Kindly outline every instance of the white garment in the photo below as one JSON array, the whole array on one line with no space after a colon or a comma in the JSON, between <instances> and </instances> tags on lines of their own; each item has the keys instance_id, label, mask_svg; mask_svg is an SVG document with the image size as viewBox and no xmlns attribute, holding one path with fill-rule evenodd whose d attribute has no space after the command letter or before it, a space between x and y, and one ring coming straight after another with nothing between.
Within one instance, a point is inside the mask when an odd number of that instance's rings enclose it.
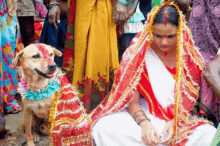
<instances>
[{"instance_id":1,"label":"white garment","mask_svg":"<svg viewBox=\"0 0 220 146\"><path fill-rule=\"evenodd\" d=\"M153 50L150 48L149 48L145 56L145 62L148 73L148 74L152 89L157 100L163 108L164 110L168 109L165 107L167 107L171 104L174 104L174 99L175 93L174 95L175 80L163 63Z\"/></svg>"},{"instance_id":2,"label":"white garment","mask_svg":"<svg viewBox=\"0 0 220 146\"><path fill-rule=\"evenodd\" d=\"M141 128L135 121L129 113L125 110L123 110L123 111L103 117L97 122L92 131L92 135L95 141L96 145L97 146L145 146L141 138ZM208 124L204 124L194 129L193 133L189 136L188 141L185 146L210 146L215 135L216 131L216 130L213 126ZM148 104L146 100L142 98L143 99L140 99L139 103L145 112L145 113L151 121L152 124L159 133L160 135L167 122L156 117L150 114L148 110ZM160 144L156 146L165 146Z\"/></svg>"},{"instance_id":3,"label":"white garment","mask_svg":"<svg viewBox=\"0 0 220 146\"><path fill-rule=\"evenodd\" d=\"M128 22L130 23L125 23L123 26L122 33L138 33L143 30L144 26L142 22Z\"/></svg>"}]
</instances>

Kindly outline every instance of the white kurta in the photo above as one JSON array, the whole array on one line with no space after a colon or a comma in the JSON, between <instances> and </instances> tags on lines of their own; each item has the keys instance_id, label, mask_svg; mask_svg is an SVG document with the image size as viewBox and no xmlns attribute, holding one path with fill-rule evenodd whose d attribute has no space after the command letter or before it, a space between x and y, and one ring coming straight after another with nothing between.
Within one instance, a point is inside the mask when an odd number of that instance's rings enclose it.
<instances>
[{"instance_id":1,"label":"white kurta","mask_svg":"<svg viewBox=\"0 0 220 146\"><path fill-rule=\"evenodd\" d=\"M128 112L127 110L123 110L123 111L103 117L97 122L92 131L93 136L97 146L145 146L142 140L141 135L142 130L140 126L139 126ZM146 54L146 65L153 92L157 100L161 105L163 109L166 109L170 104L174 104L174 91L175 81L174 79L158 57L152 49L149 49ZM194 129L193 133L189 137L186 146L210 146L216 132L216 128L208 124L204 124ZM145 112L146 116L150 119L152 124L158 132L160 134L161 134L167 122L150 114L148 105L147 100L143 98L139 100L139 104ZM167 136L166 134L161 140L165 139ZM163 146L161 143L157 146Z\"/></svg>"}]
</instances>

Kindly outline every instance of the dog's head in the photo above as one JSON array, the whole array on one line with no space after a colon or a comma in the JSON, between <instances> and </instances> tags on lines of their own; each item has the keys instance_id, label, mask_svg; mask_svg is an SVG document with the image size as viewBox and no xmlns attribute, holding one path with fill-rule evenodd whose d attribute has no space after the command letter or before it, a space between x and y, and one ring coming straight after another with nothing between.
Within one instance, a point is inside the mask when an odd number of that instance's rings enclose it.
<instances>
[{"instance_id":1,"label":"dog's head","mask_svg":"<svg viewBox=\"0 0 220 146\"><path fill-rule=\"evenodd\" d=\"M54 61L54 56L56 55L60 57L62 54L60 51L48 45L40 43L36 43L38 44L32 44L26 47L21 51L17 54L12 63L12 67L15 68L19 63L23 69L28 70L29 74L31 74L35 73L44 78L51 78L53 77L57 67Z\"/></svg>"}]
</instances>

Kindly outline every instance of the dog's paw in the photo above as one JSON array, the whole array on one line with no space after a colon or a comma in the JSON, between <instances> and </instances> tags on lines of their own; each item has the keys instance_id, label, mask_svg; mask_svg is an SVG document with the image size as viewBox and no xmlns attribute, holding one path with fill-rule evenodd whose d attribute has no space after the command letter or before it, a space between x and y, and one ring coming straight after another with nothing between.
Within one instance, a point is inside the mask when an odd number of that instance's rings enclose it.
<instances>
[{"instance_id":1,"label":"dog's paw","mask_svg":"<svg viewBox=\"0 0 220 146\"><path fill-rule=\"evenodd\" d=\"M33 135L33 141L37 143L38 142L40 142L40 135L36 132L34 130Z\"/></svg>"},{"instance_id":2,"label":"dog's paw","mask_svg":"<svg viewBox=\"0 0 220 146\"><path fill-rule=\"evenodd\" d=\"M49 132L47 127L49 127L45 124L43 124L40 126L40 130L39 130L42 134L49 135Z\"/></svg>"}]
</instances>

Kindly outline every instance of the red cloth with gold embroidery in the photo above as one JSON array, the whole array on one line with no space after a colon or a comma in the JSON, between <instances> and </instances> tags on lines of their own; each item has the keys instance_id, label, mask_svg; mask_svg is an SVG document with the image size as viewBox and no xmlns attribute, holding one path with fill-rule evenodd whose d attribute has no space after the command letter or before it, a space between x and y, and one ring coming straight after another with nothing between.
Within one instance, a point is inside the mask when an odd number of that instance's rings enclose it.
<instances>
[{"instance_id":1,"label":"red cloth with gold embroidery","mask_svg":"<svg viewBox=\"0 0 220 146\"><path fill-rule=\"evenodd\" d=\"M60 88L55 95L53 105L50 112L49 119L48 121L51 123L49 127L50 131L50 137L52 145L59 146L65 145L74 146L78 146L91 145L91 139L90 135L91 125L90 119L86 113L81 102L80 102L76 88L69 83L66 77L66 76L59 72L58 72L57 76L61 83Z\"/></svg>"}]
</instances>

